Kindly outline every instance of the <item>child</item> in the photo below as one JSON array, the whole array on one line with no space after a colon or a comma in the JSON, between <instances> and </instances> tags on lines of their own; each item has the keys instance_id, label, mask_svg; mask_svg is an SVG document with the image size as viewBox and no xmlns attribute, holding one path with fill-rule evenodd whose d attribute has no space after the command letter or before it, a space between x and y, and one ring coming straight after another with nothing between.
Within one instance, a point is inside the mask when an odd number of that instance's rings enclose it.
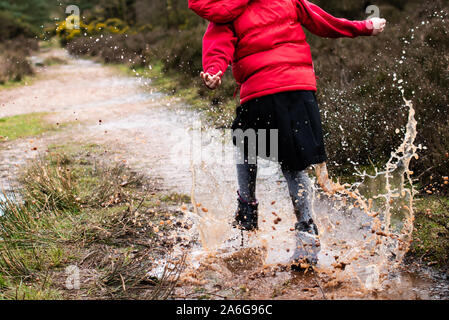
<instances>
[{"instance_id":1,"label":"child","mask_svg":"<svg viewBox=\"0 0 449 320\"><path fill-rule=\"evenodd\" d=\"M287 182L295 213L298 221L295 225L298 247L292 258L301 262L316 263L319 244L317 240L318 230L311 216L310 200L311 186L310 180L304 170L311 165L315 165L319 183L328 191L332 191L334 187L327 177L326 158L319 111L315 95L316 81L310 48L307 42L302 26L318 36L333 38L377 35L383 31L386 23L384 19L375 18L365 21L352 21L336 18L327 13L317 6L305 0L189 0L189 8L210 22L203 40L203 63L204 71L201 76L206 86L211 89L216 89L221 83L221 78L230 64L240 91L241 106L237 108L237 116L232 127L233 131L253 129L258 133L256 138L261 139L259 129L276 129L278 133L278 160ZM238 197L238 205L234 225L244 230L256 230L258 221L258 203L255 196L257 165L248 155L249 142L245 141L244 148L239 151L243 154L243 163L236 164L239 188Z\"/></svg>"}]
</instances>

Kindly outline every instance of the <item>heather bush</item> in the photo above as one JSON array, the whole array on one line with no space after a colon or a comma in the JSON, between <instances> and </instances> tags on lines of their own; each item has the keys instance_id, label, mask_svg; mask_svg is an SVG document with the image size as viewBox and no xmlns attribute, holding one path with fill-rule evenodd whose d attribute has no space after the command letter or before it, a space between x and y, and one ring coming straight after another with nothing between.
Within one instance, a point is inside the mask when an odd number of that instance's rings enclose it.
<instances>
[{"instance_id":1,"label":"heather bush","mask_svg":"<svg viewBox=\"0 0 449 320\"><path fill-rule=\"evenodd\" d=\"M25 76L34 74L33 69L28 59L28 57L33 50L37 50L37 41L31 39L27 39L20 37L15 39L3 41L0 45L0 85L10 81L21 81Z\"/></svg>"},{"instance_id":2,"label":"heather bush","mask_svg":"<svg viewBox=\"0 0 449 320\"><path fill-rule=\"evenodd\" d=\"M360 0L314 0L310 2L312 2L316 4L328 12L336 16L345 17L349 19L363 19L366 17L365 10L369 5L373 5L380 6L382 14L387 13L383 11L385 11L386 7L390 7L394 9L395 12L399 12L398 9L403 11L406 3L415 3L419 1L395 0L378 0L374 1Z\"/></svg>"},{"instance_id":3,"label":"heather bush","mask_svg":"<svg viewBox=\"0 0 449 320\"><path fill-rule=\"evenodd\" d=\"M448 7L444 1L436 1L429 5L409 4L403 15L403 20L388 26L387 32L376 39L339 40L331 41L314 37L310 40L319 81L319 97L326 134L326 143L333 170L339 172L349 172L353 163L366 166L372 163L378 165L387 161L392 150L398 146L403 136L408 113L402 98L401 89L405 89L405 97L413 101L418 122L418 143L427 148L421 151L420 159L412 164L414 170L422 185L429 184L431 175L447 175L449 168L449 161L447 154L449 147L449 104L447 90L449 84L448 55Z\"/></svg>"}]
</instances>

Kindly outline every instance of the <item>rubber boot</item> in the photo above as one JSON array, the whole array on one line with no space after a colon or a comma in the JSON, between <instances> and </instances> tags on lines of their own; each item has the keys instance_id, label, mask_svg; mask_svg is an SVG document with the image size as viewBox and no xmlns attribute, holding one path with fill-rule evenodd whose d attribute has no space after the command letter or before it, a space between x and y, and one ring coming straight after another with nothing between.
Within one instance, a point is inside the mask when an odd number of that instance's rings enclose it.
<instances>
[{"instance_id":1,"label":"rubber boot","mask_svg":"<svg viewBox=\"0 0 449 320\"><path fill-rule=\"evenodd\" d=\"M296 240L296 247L292 257L294 263L292 266L292 270L300 270L304 268L303 266L312 266L316 265L318 260L317 256L320 251L320 244L318 236L318 229L314 222L310 219L309 221L300 221L295 224Z\"/></svg>"},{"instance_id":2,"label":"rubber boot","mask_svg":"<svg viewBox=\"0 0 449 320\"><path fill-rule=\"evenodd\" d=\"M258 202L251 203L245 202L239 195L238 202L238 208L235 215L235 220L233 223L233 227L243 230L248 231L252 231L257 230L258 226Z\"/></svg>"}]
</instances>

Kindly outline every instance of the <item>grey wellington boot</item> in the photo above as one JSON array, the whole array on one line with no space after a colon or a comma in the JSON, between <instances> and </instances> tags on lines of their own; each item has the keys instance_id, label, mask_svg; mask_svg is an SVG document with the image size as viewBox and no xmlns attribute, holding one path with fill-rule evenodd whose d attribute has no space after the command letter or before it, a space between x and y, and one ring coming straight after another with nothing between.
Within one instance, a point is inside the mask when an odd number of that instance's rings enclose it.
<instances>
[{"instance_id":1,"label":"grey wellington boot","mask_svg":"<svg viewBox=\"0 0 449 320\"><path fill-rule=\"evenodd\" d=\"M318 254L320 251L320 244L318 236L318 231L317 227L311 218L309 221L303 221L296 223L295 227L296 233L296 247L292 257L294 264L291 269L295 270L302 269L301 265L316 265L318 260Z\"/></svg>"}]
</instances>

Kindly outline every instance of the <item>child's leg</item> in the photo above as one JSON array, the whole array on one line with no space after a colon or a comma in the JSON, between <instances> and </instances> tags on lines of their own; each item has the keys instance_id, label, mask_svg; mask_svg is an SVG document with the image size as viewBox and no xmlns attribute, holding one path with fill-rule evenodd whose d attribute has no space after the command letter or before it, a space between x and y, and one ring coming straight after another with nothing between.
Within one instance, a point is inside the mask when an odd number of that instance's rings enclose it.
<instances>
[{"instance_id":1,"label":"child's leg","mask_svg":"<svg viewBox=\"0 0 449 320\"><path fill-rule=\"evenodd\" d=\"M233 226L248 231L252 231L258 229L258 204L255 195L257 172L257 164L249 164L246 160L243 164L237 163L237 171L239 190L238 208L235 214L235 221L233 222Z\"/></svg>"},{"instance_id":2,"label":"child's leg","mask_svg":"<svg viewBox=\"0 0 449 320\"><path fill-rule=\"evenodd\" d=\"M245 163L243 164L237 164L237 174L239 189L239 194L242 199L243 200L248 203L253 203L257 202L255 194L256 187L257 169L257 164L251 164Z\"/></svg>"},{"instance_id":3,"label":"child's leg","mask_svg":"<svg viewBox=\"0 0 449 320\"><path fill-rule=\"evenodd\" d=\"M290 195L293 203L295 214L297 218L299 227L306 229L313 227L313 222L311 210L312 210L311 198L312 188L312 184L310 179L305 171L295 171L286 169L282 169L284 175L287 181L288 186Z\"/></svg>"},{"instance_id":4,"label":"child's leg","mask_svg":"<svg viewBox=\"0 0 449 320\"><path fill-rule=\"evenodd\" d=\"M320 245L317 239L318 233L318 229L312 218L312 182L305 171L297 171L285 169L283 168L283 173L286 178L288 185L290 194L298 221L295 226L297 246L293 254L292 260L299 263L317 264L318 254L320 250Z\"/></svg>"}]
</instances>

